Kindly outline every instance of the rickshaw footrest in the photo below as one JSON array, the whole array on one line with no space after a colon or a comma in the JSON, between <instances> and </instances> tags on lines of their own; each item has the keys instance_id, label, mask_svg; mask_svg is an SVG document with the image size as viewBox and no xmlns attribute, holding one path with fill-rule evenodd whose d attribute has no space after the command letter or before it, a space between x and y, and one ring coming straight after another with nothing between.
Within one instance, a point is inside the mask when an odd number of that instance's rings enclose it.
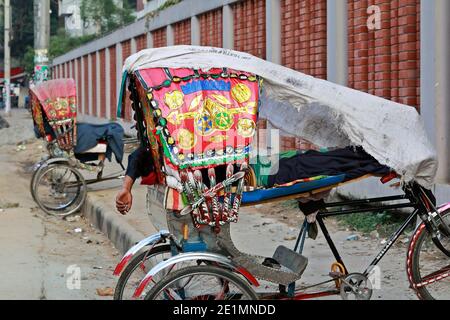
<instances>
[{"instance_id":1,"label":"rickshaw footrest","mask_svg":"<svg viewBox=\"0 0 450 320\"><path fill-rule=\"evenodd\" d=\"M280 244L273 255L273 259L275 259L278 263L292 271L296 273L301 275L306 268L308 263L308 259L302 255Z\"/></svg>"}]
</instances>

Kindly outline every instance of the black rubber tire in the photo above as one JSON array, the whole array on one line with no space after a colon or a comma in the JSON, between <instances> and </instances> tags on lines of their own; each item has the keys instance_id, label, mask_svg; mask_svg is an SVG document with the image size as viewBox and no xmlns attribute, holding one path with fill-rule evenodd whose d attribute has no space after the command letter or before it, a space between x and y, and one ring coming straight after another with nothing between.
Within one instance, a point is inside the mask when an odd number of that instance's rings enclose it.
<instances>
[{"instance_id":1,"label":"black rubber tire","mask_svg":"<svg viewBox=\"0 0 450 320\"><path fill-rule=\"evenodd\" d=\"M40 167L33 171L30 183L30 192L34 201L36 202L35 188L35 184L37 176L38 176L42 168L45 164L41 164Z\"/></svg>"},{"instance_id":2,"label":"black rubber tire","mask_svg":"<svg viewBox=\"0 0 450 320\"><path fill-rule=\"evenodd\" d=\"M35 187L36 180L41 171L49 165L49 163L47 163L48 160L44 161L42 161L41 160L40 165L37 169L33 171L30 183L30 192L34 201L37 202L36 200ZM65 162L52 162L55 163L67 163Z\"/></svg>"},{"instance_id":3,"label":"black rubber tire","mask_svg":"<svg viewBox=\"0 0 450 320\"><path fill-rule=\"evenodd\" d=\"M229 281L232 282L241 289L243 293L245 292L251 300L258 300L258 296L249 283L236 274L229 270L224 268L210 265L199 265L197 266L189 266L178 270L172 273L170 273L166 276L160 281L154 285L145 297L145 300L152 300L168 285L187 275L202 274L216 275L225 278Z\"/></svg>"},{"instance_id":4,"label":"black rubber tire","mask_svg":"<svg viewBox=\"0 0 450 320\"><path fill-rule=\"evenodd\" d=\"M115 288L114 296L114 300L123 300L123 293L129 279L133 272L138 268L140 264L144 259L144 258L149 259L147 258L153 257L159 254L170 253L171 249L170 245L166 244L167 245L158 245L152 248L151 251L145 250L136 255L130 260L125 268L121 273Z\"/></svg>"},{"instance_id":5,"label":"black rubber tire","mask_svg":"<svg viewBox=\"0 0 450 320\"><path fill-rule=\"evenodd\" d=\"M420 254L422 246L425 240L429 234L426 229L423 229L421 233L418 237L412 250L413 250L411 257L411 279L413 283L421 283L422 281L420 270ZM419 298L423 300L437 300L439 297L433 297L429 291L427 290L426 286L422 286L424 287L416 288L415 290ZM443 218L450 215L450 208L441 214ZM450 264L450 257L449 262Z\"/></svg>"},{"instance_id":6,"label":"black rubber tire","mask_svg":"<svg viewBox=\"0 0 450 320\"><path fill-rule=\"evenodd\" d=\"M35 200L39 207L47 214L52 215L63 217L67 216L76 212L82 207L86 198L87 194L87 188L86 183L82 175L76 168L72 167L66 163L53 163L46 166L41 170L38 170L39 174L36 175L34 184L33 189L35 197ZM81 186L81 191L77 193L76 197L65 206L57 209L51 208L47 206L40 200L36 189L38 186L40 180L48 171L52 170L58 167L64 167L71 171L76 177L78 182ZM73 207L70 207L74 204L77 204Z\"/></svg>"}]
</instances>

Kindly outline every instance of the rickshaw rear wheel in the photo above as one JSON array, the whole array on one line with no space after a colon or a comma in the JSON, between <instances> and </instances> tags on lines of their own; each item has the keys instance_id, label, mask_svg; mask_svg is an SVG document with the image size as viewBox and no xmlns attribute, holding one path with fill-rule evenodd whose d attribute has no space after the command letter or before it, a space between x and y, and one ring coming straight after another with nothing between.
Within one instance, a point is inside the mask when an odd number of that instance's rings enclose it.
<instances>
[{"instance_id":1,"label":"rickshaw rear wheel","mask_svg":"<svg viewBox=\"0 0 450 320\"><path fill-rule=\"evenodd\" d=\"M33 170L31 179L30 184L30 192L34 201L36 201L35 189L35 185L36 179L43 167L46 165L45 162L41 162L35 165L35 166L39 164L39 166L34 170Z\"/></svg>"},{"instance_id":2,"label":"rickshaw rear wheel","mask_svg":"<svg viewBox=\"0 0 450 320\"><path fill-rule=\"evenodd\" d=\"M418 297L424 300L445 300L450 299L450 259L447 254L437 247L431 238L430 234L422 223L413 235L409 246L407 260L407 271L411 287L415 290ZM441 234L440 243L446 251L450 250L450 237ZM450 209L441 213L442 218L450 227ZM437 272L443 276L438 278L436 276L428 277ZM431 281L430 278L436 278L436 281Z\"/></svg>"},{"instance_id":3,"label":"rickshaw rear wheel","mask_svg":"<svg viewBox=\"0 0 450 320\"><path fill-rule=\"evenodd\" d=\"M197 266L189 266L170 273L154 285L146 295L144 300L169 300L173 299L188 300L258 300L258 296L249 283L235 273L223 267L208 265L199 265ZM208 281L205 283L197 283L198 287L192 286L196 283L195 278L197 276L199 282L203 278Z\"/></svg>"},{"instance_id":4,"label":"rickshaw rear wheel","mask_svg":"<svg viewBox=\"0 0 450 320\"><path fill-rule=\"evenodd\" d=\"M171 246L167 244L165 245L158 245L148 250L148 248L132 258L123 271L120 276L116 285L114 295L114 300L124 300L131 299L135 289L139 283L130 278L134 275L136 276L138 281L142 279L149 270L147 263L150 263L150 268L155 266L159 262L172 256L171 251ZM138 267L145 267L145 270L139 275L134 274L138 271ZM126 292L127 290L127 286L131 291L128 298Z\"/></svg>"},{"instance_id":5,"label":"rickshaw rear wheel","mask_svg":"<svg viewBox=\"0 0 450 320\"><path fill-rule=\"evenodd\" d=\"M82 175L76 168L72 167L66 163L53 163L43 168L36 174L34 186L32 186L35 200L40 208L47 214L64 217L78 211L83 205L87 195L87 188L86 183Z\"/></svg>"},{"instance_id":6,"label":"rickshaw rear wheel","mask_svg":"<svg viewBox=\"0 0 450 320\"><path fill-rule=\"evenodd\" d=\"M30 183L30 192L34 201L37 202L36 199L35 189L36 179L44 168L45 168L49 165L48 161L52 159L48 159L39 162L34 165L37 168L33 170L33 171ZM53 164L60 163L67 163L65 162L53 162Z\"/></svg>"}]
</instances>

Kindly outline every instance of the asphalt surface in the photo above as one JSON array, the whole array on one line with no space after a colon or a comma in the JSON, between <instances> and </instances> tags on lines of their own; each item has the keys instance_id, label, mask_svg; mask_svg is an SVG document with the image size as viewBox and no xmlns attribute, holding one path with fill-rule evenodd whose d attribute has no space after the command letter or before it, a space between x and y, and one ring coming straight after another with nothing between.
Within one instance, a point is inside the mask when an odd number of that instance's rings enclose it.
<instances>
[{"instance_id":1,"label":"asphalt surface","mask_svg":"<svg viewBox=\"0 0 450 320\"><path fill-rule=\"evenodd\" d=\"M108 239L94 228L82 217L74 217L71 222L47 215L38 209L30 194L29 188L30 174L29 169L33 162L37 160L42 153L39 142L33 139L30 130L25 128L32 128L31 116L27 111L14 110L12 116L8 118L11 128L0 130L0 290L0 299L111 299L110 295L102 296L97 293L108 294L118 280L111 274L119 258L119 254ZM22 138L31 140L21 144Z\"/></svg>"}]
</instances>

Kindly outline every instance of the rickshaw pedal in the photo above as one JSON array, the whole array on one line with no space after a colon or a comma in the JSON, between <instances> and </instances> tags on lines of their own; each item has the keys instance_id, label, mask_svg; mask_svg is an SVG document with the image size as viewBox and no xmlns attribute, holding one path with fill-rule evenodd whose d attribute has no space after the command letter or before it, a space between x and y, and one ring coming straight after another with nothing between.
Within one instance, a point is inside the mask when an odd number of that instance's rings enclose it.
<instances>
[{"instance_id":1,"label":"rickshaw pedal","mask_svg":"<svg viewBox=\"0 0 450 320\"><path fill-rule=\"evenodd\" d=\"M306 267L308 263L308 259L302 255L282 245L278 246L273 255L273 259L277 261L280 265L287 268L293 272L298 274L302 274Z\"/></svg>"},{"instance_id":2,"label":"rickshaw pedal","mask_svg":"<svg viewBox=\"0 0 450 320\"><path fill-rule=\"evenodd\" d=\"M262 264L262 265L275 269L280 269L281 267L280 263L274 259L272 258L265 258L265 259Z\"/></svg>"},{"instance_id":3,"label":"rickshaw pedal","mask_svg":"<svg viewBox=\"0 0 450 320\"><path fill-rule=\"evenodd\" d=\"M329 272L329 276L333 279L339 279L343 277L344 276L346 276L340 272L336 272L332 271L333 272Z\"/></svg>"}]
</instances>

